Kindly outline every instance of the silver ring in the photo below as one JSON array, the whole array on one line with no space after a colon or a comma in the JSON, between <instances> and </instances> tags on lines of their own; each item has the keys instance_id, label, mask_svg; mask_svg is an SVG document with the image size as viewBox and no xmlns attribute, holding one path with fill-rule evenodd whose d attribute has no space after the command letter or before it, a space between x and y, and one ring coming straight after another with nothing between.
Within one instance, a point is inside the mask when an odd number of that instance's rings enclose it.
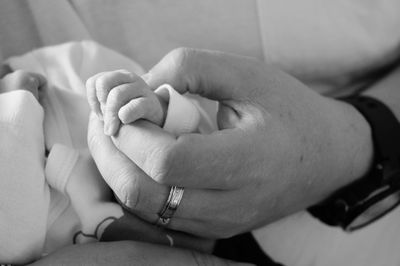
<instances>
[{"instance_id":1,"label":"silver ring","mask_svg":"<svg viewBox=\"0 0 400 266\"><path fill-rule=\"evenodd\" d=\"M170 190L169 195L163 207L159 213L159 217L156 223L156 225L162 227L166 227L170 221L177 209L178 208L183 196L184 192L184 188L182 187L172 186Z\"/></svg>"}]
</instances>

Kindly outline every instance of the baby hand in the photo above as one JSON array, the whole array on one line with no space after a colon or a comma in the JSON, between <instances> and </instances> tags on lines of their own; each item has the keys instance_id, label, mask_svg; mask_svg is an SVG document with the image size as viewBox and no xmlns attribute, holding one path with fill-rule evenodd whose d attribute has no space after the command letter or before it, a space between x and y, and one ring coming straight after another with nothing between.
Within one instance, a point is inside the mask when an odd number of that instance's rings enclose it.
<instances>
[{"instance_id":1,"label":"baby hand","mask_svg":"<svg viewBox=\"0 0 400 266\"><path fill-rule=\"evenodd\" d=\"M164 124L166 103L154 93L142 78L125 70L115 70L117 71L103 72L95 75L87 80L86 84L88 101L91 108L99 117L104 119L104 130L105 134L111 136L115 134L118 130L121 122L124 124L128 124L140 119L146 119L160 126Z\"/></svg>"},{"instance_id":2,"label":"baby hand","mask_svg":"<svg viewBox=\"0 0 400 266\"><path fill-rule=\"evenodd\" d=\"M28 72L21 70L17 70L6 74L0 80L0 93L4 93L17 90L24 90L28 91L32 93L37 100L39 96L39 89L46 83L46 79L42 75L35 73Z\"/></svg>"}]
</instances>

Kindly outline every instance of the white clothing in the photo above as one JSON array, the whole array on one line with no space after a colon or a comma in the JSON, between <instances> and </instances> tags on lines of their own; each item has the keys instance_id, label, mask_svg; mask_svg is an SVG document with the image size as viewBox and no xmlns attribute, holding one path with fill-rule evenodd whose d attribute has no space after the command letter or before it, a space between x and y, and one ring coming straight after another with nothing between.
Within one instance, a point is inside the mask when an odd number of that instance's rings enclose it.
<instances>
[{"instance_id":1,"label":"white clothing","mask_svg":"<svg viewBox=\"0 0 400 266\"><path fill-rule=\"evenodd\" d=\"M87 149L86 139L89 108L86 100L84 84L87 78L98 72L123 68L138 74L144 73L137 64L125 57L93 42L84 41L39 49L22 56L12 58L7 61L13 69L21 69L45 75L48 82L40 99L43 108L30 92L22 91L14 91L0 95L0 115L1 139L0 146L4 152L0 153L0 166L4 174L0 181L0 239L0 262L15 263L25 263L66 245L89 242L98 240L108 225L123 215L122 209L118 204L111 202L111 191L101 177ZM188 133L198 129L201 123L205 129L213 127L207 121L200 123L201 117L194 102L176 92L167 84L156 90L169 101L168 109L164 128L176 134ZM50 152L45 161L45 148Z\"/></svg>"},{"instance_id":2,"label":"white clothing","mask_svg":"<svg viewBox=\"0 0 400 266\"><path fill-rule=\"evenodd\" d=\"M11 262L10 258L19 258L21 253L28 257L36 257L41 251L44 244L44 236L47 230L46 223L49 209L42 206L48 206L50 198L49 189L46 185L44 174L44 141L42 125L43 121L43 110L32 94L26 91L16 91L11 93L0 94L0 163L1 167L0 190L0 239L0 254L1 262ZM28 200L24 195L30 195ZM37 232L33 235L29 232Z\"/></svg>"}]
</instances>

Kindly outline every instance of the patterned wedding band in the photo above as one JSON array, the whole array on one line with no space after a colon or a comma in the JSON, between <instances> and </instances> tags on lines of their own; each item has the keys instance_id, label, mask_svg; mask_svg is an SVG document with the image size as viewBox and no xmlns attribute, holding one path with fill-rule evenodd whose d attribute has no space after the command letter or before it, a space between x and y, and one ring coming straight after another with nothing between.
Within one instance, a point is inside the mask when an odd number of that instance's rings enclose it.
<instances>
[{"instance_id":1,"label":"patterned wedding band","mask_svg":"<svg viewBox=\"0 0 400 266\"><path fill-rule=\"evenodd\" d=\"M156 223L156 225L162 227L166 227L169 223L172 217L177 209L178 208L183 196L184 192L184 188L182 187L172 186L170 190L169 195L163 207L159 213L159 217Z\"/></svg>"}]
</instances>

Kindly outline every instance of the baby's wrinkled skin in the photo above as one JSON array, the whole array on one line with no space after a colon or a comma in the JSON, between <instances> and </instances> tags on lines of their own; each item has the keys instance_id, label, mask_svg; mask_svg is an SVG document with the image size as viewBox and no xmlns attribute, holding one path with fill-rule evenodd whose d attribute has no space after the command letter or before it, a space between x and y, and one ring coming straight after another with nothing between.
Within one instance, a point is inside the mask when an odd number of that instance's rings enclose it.
<instances>
[{"instance_id":1,"label":"baby's wrinkled skin","mask_svg":"<svg viewBox=\"0 0 400 266\"><path fill-rule=\"evenodd\" d=\"M141 77L125 70L114 71L98 73L87 80L86 84L88 101L91 108L99 117L104 120L104 131L106 135L112 136L117 132L121 123L128 124L140 119L145 119L160 126L164 124L166 113L167 103L151 90L151 89Z\"/></svg>"}]
</instances>

